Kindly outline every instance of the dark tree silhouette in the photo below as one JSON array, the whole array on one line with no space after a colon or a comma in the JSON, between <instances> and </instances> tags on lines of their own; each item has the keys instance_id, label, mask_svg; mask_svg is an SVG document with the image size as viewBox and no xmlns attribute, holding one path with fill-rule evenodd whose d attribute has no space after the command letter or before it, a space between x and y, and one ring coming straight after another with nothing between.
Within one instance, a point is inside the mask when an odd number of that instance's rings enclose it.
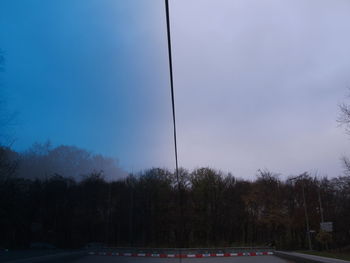
<instances>
[{"instance_id":1,"label":"dark tree silhouette","mask_svg":"<svg viewBox=\"0 0 350 263\"><path fill-rule=\"evenodd\" d=\"M137 174L133 174L113 181L106 181L101 173L95 172L85 176L79 181L56 174L40 179L25 179L18 177L1 177L0 186L0 225L1 229L0 246L17 247L24 247L33 242L48 242L60 247L80 247L90 242L100 242L115 246L162 247L176 247L180 230L185 238L184 246L225 246L264 245L273 244L280 248L294 249L307 247L303 201L302 184L304 185L310 223L310 228L316 232L311 239L315 248L325 248L318 235L320 219L319 195L322 199L324 220L334 222L334 230L330 247L344 247L350 243L349 223L350 219L350 177L339 177L332 179L323 178L319 179L308 175L303 177L303 182L281 181L277 175L268 171L259 171L255 181L246 181L210 168L202 168L189 172L182 169L183 222L179 224L180 216L178 212L178 189L174 174L166 169L154 168Z\"/></svg>"}]
</instances>

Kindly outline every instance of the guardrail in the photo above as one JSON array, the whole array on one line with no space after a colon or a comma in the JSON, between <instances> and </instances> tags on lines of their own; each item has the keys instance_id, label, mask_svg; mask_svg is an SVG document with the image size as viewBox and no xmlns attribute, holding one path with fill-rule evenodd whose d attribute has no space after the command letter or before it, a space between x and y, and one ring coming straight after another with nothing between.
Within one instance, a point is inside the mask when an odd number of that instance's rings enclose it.
<instances>
[{"instance_id":1,"label":"guardrail","mask_svg":"<svg viewBox=\"0 0 350 263\"><path fill-rule=\"evenodd\" d=\"M274 251L274 248L259 247L241 247L237 248L229 247L223 248L108 248L93 250L88 250L88 255L111 256L140 257L168 258L193 258L216 257L225 257L248 256L256 256L273 255Z\"/></svg>"}]
</instances>

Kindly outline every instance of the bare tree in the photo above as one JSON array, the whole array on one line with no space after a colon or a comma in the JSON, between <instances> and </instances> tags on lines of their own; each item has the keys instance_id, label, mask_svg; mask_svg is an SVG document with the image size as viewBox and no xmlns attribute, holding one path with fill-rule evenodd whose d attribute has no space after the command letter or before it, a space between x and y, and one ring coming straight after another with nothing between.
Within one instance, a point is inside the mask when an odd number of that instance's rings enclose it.
<instances>
[{"instance_id":1,"label":"bare tree","mask_svg":"<svg viewBox=\"0 0 350 263\"><path fill-rule=\"evenodd\" d=\"M347 132L350 134L350 105L346 104L347 103L343 103L339 105L340 111L340 115L337 120L340 125L345 126Z\"/></svg>"},{"instance_id":2,"label":"bare tree","mask_svg":"<svg viewBox=\"0 0 350 263\"><path fill-rule=\"evenodd\" d=\"M338 118L337 121L340 125L345 127L345 129L346 133L350 135L350 105L345 103L339 104L340 114ZM350 160L348 157L344 156L342 158L344 168L347 175L350 175Z\"/></svg>"}]
</instances>

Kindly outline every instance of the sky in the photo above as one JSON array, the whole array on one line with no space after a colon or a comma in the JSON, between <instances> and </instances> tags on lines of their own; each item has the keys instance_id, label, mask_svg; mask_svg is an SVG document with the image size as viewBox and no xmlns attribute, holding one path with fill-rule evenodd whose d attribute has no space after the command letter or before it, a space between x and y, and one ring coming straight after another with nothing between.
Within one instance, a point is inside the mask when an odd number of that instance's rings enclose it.
<instances>
[{"instance_id":1,"label":"sky","mask_svg":"<svg viewBox=\"0 0 350 263\"><path fill-rule=\"evenodd\" d=\"M267 169L285 176L300 174L306 171L332 177L342 174L341 156L349 155L350 138L338 124L339 104L348 101L350 82L350 1L343 0L170 0L175 94L177 121L179 165L188 169L207 166L245 178L254 178L258 169ZM53 1L31 0L0 0L0 48L5 52L5 71L1 73L1 96L5 98L9 112L16 112L16 126L10 131L15 141L11 147L22 152L34 143L49 140L55 145L73 145L118 159L122 167L129 172L155 167L174 168L174 157L164 4L164 0L67 0Z\"/></svg>"}]
</instances>

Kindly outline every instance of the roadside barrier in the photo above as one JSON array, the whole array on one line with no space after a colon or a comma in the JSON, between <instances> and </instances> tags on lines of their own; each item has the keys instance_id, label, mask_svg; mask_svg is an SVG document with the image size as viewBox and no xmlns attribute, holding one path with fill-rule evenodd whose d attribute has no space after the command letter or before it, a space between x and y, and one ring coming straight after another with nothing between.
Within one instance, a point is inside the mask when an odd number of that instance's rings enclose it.
<instances>
[{"instance_id":1,"label":"roadside barrier","mask_svg":"<svg viewBox=\"0 0 350 263\"><path fill-rule=\"evenodd\" d=\"M247 256L259 256L274 255L273 251L251 251L247 252L227 253L207 253L185 254L178 254L150 253L129 253L115 252L95 251L91 251L87 253L90 255L107 256L115 256L136 257L143 257L164 258L196 258L217 257L226 257Z\"/></svg>"}]
</instances>

